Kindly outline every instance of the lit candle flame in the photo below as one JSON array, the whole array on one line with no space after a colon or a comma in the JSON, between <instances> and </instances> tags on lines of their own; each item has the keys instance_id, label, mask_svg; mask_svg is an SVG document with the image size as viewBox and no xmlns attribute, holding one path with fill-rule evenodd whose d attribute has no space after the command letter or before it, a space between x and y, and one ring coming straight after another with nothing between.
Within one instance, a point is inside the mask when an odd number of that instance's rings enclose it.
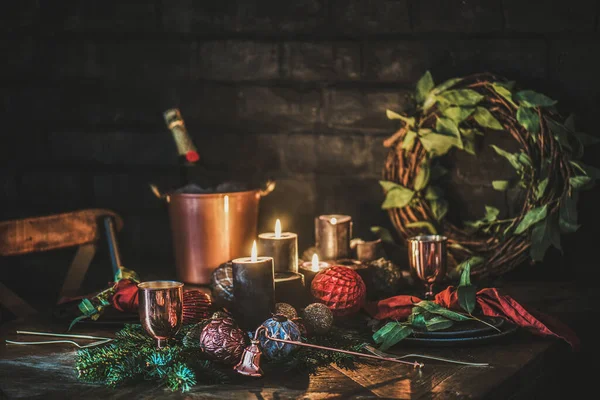
<instances>
[{"instance_id":1,"label":"lit candle flame","mask_svg":"<svg viewBox=\"0 0 600 400\"><path fill-rule=\"evenodd\" d=\"M251 251L251 262L257 262L257 247L256 240L254 240L253 245Z\"/></svg>"},{"instance_id":2,"label":"lit candle flame","mask_svg":"<svg viewBox=\"0 0 600 400\"><path fill-rule=\"evenodd\" d=\"M281 228L281 224L279 219L276 220L275 229L275 238L281 238L281 233L282 229Z\"/></svg>"},{"instance_id":3,"label":"lit candle flame","mask_svg":"<svg viewBox=\"0 0 600 400\"><path fill-rule=\"evenodd\" d=\"M226 195L224 197L224 212L227 213L229 212L229 197L230 196Z\"/></svg>"},{"instance_id":4,"label":"lit candle flame","mask_svg":"<svg viewBox=\"0 0 600 400\"><path fill-rule=\"evenodd\" d=\"M315 252L312 257L312 265L311 267L312 271L319 271L319 261L318 256Z\"/></svg>"},{"instance_id":5,"label":"lit candle flame","mask_svg":"<svg viewBox=\"0 0 600 400\"><path fill-rule=\"evenodd\" d=\"M333 225L337 224L337 218L333 217L330 219L330 223Z\"/></svg>"}]
</instances>

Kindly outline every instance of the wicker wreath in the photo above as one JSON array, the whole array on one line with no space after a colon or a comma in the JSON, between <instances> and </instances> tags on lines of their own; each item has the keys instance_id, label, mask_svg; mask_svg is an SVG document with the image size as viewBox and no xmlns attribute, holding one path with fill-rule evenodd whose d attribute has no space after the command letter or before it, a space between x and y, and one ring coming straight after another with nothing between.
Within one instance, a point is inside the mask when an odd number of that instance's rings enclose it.
<instances>
[{"instance_id":1,"label":"wicker wreath","mask_svg":"<svg viewBox=\"0 0 600 400\"><path fill-rule=\"evenodd\" d=\"M532 262L541 261L550 245L560 248L560 234L577 231L577 197L579 190L590 188L598 176L598 170L579 161L583 154L584 145L597 142L595 138L575 130L572 116L565 119L556 110L555 101L544 95L530 90L516 90L512 81L487 73L451 79L435 87L431 74L427 72L416 85L416 107L413 115L403 115L387 110L387 118L400 120L401 125L398 131L383 143L389 149L381 183L386 196L382 208L387 210L394 226L403 239L423 233L442 234L448 238L448 277L456 280L466 263L470 264L472 276L482 279L497 277L513 269L528 259ZM522 149L516 153L510 153L494 145L494 150L508 161L517 172L515 181L492 181L495 190L521 189L523 198L519 214L509 219L497 220L499 210L487 205L485 217L458 226L446 219L448 204L436 186L436 163L450 151L475 152L474 140L477 136L488 134L496 129L495 134L510 134Z\"/></svg>"}]
</instances>

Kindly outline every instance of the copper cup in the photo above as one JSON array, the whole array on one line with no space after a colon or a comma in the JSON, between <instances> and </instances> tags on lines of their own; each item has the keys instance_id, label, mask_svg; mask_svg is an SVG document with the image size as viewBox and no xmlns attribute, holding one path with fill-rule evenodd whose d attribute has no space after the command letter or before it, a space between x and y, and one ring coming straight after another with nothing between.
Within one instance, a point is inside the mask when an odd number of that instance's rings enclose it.
<instances>
[{"instance_id":1,"label":"copper cup","mask_svg":"<svg viewBox=\"0 0 600 400\"><path fill-rule=\"evenodd\" d=\"M165 344L167 340L174 337L179 331L182 325L183 317L183 283L175 281L162 280L142 282L138 284L139 292L139 314L141 323L146 332L156 340L157 346L159 349Z\"/></svg>"},{"instance_id":2,"label":"copper cup","mask_svg":"<svg viewBox=\"0 0 600 400\"><path fill-rule=\"evenodd\" d=\"M422 235L412 237L407 239L409 258L409 264L411 273L423 282L426 288L425 298L430 299L434 298L434 284L441 282L445 278L447 267L447 237L438 235Z\"/></svg>"}]
</instances>

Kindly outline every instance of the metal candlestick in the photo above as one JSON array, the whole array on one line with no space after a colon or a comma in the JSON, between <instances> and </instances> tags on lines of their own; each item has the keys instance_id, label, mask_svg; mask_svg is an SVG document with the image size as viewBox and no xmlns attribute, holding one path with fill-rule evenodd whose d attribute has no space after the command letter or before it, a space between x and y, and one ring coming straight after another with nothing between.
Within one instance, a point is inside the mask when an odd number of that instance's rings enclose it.
<instances>
[{"instance_id":1,"label":"metal candlestick","mask_svg":"<svg viewBox=\"0 0 600 400\"><path fill-rule=\"evenodd\" d=\"M331 214L329 215L321 215L315 219L315 232L316 246L318 250L319 257L325 261L341 259L350 257L350 241L352 237L352 220L350 216L346 215Z\"/></svg>"}]
</instances>

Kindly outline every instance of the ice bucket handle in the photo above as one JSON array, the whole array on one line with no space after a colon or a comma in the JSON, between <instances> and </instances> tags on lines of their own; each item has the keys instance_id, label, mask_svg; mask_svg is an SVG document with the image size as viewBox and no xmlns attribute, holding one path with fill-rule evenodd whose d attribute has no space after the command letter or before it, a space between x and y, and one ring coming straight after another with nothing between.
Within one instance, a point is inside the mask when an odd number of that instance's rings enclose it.
<instances>
[{"instance_id":1,"label":"ice bucket handle","mask_svg":"<svg viewBox=\"0 0 600 400\"><path fill-rule=\"evenodd\" d=\"M259 192L260 196L263 197L267 196L269 194L275 189L276 183L274 180L270 179L268 180L267 180L264 186Z\"/></svg>"}]
</instances>

